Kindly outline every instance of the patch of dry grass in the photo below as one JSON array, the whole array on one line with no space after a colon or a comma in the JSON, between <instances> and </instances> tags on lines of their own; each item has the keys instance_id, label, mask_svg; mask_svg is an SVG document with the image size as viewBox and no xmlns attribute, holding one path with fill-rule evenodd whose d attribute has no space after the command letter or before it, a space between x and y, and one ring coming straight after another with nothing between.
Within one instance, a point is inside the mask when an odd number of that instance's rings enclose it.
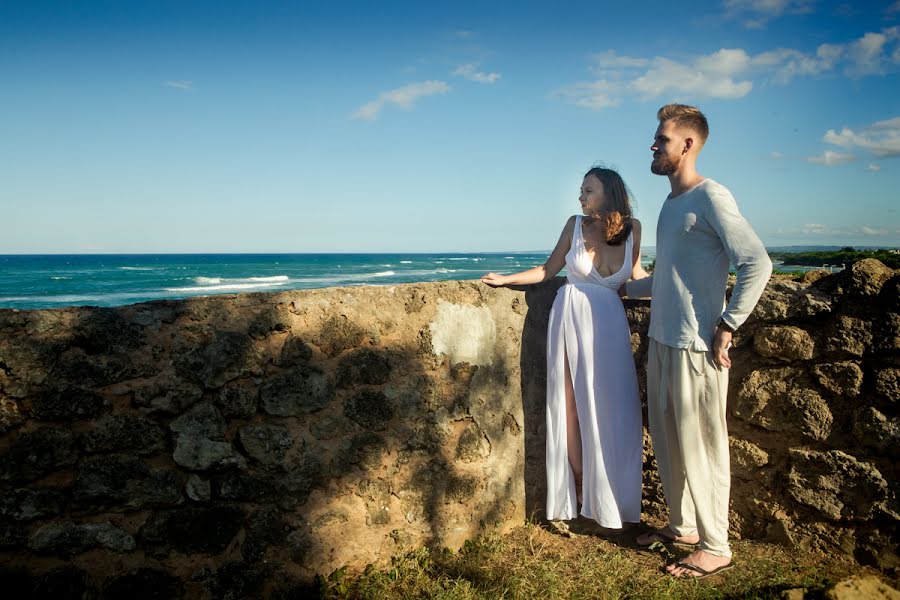
<instances>
[{"instance_id":1,"label":"patch of dry grass","mask_svg":"<svg viewBox=\"0 0 900 600\"><path fill-rule=\"evenodd\" d=\"M828 586L848 576L876 572L860 567L847 557L804 552L796 553L782 547L740 540L733 544L736 566L721 575L699 580L677 580L665 574L664 565L688 553L671 546L650 550L638 548L633 542L636 532L609 538L583 533L570 538L529 522L505 536L496 536L469 542L458 552L422 549L394 559L387 569L369 569L356 577L337 572L320 581L322 598L471 600L480 599L610 599L633 598L662 599L779 598L784 590L803 587L808 591L807 598L820 597Z\"/></svg>"}]
</instances>

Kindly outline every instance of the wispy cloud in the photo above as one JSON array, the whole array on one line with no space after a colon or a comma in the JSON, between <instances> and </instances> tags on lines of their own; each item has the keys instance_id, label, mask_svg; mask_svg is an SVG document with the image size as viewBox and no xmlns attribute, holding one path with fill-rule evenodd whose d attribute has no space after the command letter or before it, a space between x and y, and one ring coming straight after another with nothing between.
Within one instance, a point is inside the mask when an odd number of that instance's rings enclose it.
<instances>
[{"instance_id":1,"label":"wispy cloud","mask_svg":"<svg viewBox=\"0 0 900 600\"><path fill-rule=\"evenodd\" d=\"M391 104L406 110L411 109L415 102L422 98L438 94L447 94L451 88L446 82L437 80L430 80L422 82L409 84L405 86L381 93L376 99L364 105L351 115L352 119L375 120L386 105Z\"/></svg>"},{"instance_id":2,"label":"wispy cloud","mask_svg":"<svg viewBox=\"0 0 900 600\"><path fill-rule=\"evenodd\" d=\"M780 152L776 151L774 151L770 153L770 158L777 160L784 158L784 154Z\"/></svg>"},{"instance_id":3,"label":"wispy cloud","mask_svg":"<svg viewBox=\"0 0 900 600\"><path fill-rule=\"evenodd\" d=\"M193 89L193 82L189 80L168 80L163 82L163 86L184 90L189 90Z\"/></svg>"},{"instance_id":4,"label":"wispy cloud","mask_svg":"<svg viewBox=\"0 0 900 600\"><path fill-rule=\"evenodd\" d=\"M840 132L833 129L827 131L822 140L827 143L846 148L859 148L864 149L879 157L893 157L900 156L900 116L890 119L876 122L857 132L845 126Z\"/></svg>"},{"instance_id":5,"label":"wispy cloud","mask_svg":"<svg viewBox=\"0 0 900 600\"><path fill-rule=\"evenodd\" d=\"M826 150L819 156L808 157L806 160L811 163L816 164L821 164L827 166L837 166L847 164L856 161L856 157L852 154Z\"/></svg>"},{"instance_id":6,"label":"wispy cloud","mask_svg":"<svg viewBox=\"0 0 900 600\"><path fill-rule=\"evenodd\" d=\"M881 169L880 165L879 165L875 163L870 163L867 168L868 171L873 172L879 172Z\"/></svg>"},{"instance_id":7,"label":"wispy cloud","mask_svg":"<svg viewBox=\"0 0 900 600\"><path fill-rule=\"evenodd\" d=\"M462 77L468 80L486 84L492 84L502 77L499 73L487 73L477 71L477 66L474 64L466 64L458 67L453 73L453 75Z\"/></svg>"},{"instance_id":8,"label":"wispy cloud","mask_svg":"<svg viewBox=\"0 0 900 600\"><path fill-rule=\"evenodd\" d=\"M816 223L812 224L805 224L799 227L793 228L782 228L778 230L777 234L791 236L801 235L812 237L850 238L895 236L900 234L900 229L881 226L874 226L865 224L848 226L830 226L823 224Z\"/></svg>"},{"instance_id":9,"label":"wispy cloud","mask_svg":"<svg viewBox=\"0 0 900 600\"><path fill-rule=\"evenodd\" d=\"M812 76L838 71L853 78L885 73L900 68L900 27L891 27L876 33L868 33L853 41L842 44L822 44L812 53L790 48L779 48L753 55L740 48L723 48L711 53L678 60L660 56L648 58L620 55L611 50L595 56L591 69L596 79L572 84L558 91L556 95L577 105L594 110L617 106L626 98L636 98L643 101L663 97L685 100L701 98L735 99L744 97L754 89L755 85L768 83L786 85L796 78Z\"/></svg>"},{"instance_id":10,"label":"wispy cloud","mask_svg":"<svg viewBox=\"0 0 900 600\"><path fill-rule=\"evenodd\" d=\"M785 15L802 14L813 12L814 0L724 0L724 6L727 18L743 19L744 24L747 28L756 29L764 28L769 21Z\"/></svg>"}]
</instances>

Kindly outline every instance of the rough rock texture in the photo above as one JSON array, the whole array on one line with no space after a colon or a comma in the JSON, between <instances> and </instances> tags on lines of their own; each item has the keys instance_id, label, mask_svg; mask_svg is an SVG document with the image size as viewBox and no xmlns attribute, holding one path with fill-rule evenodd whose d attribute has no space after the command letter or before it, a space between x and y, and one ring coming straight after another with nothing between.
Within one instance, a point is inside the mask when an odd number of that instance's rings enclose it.
<instances>
[{"instance_id":1,"label":"rough rock texture","mask_svg":"<svg viewBox=\"0 0 900 600\"><path fill-rule=\"evenodd\" d=\"M849 579L839 582L825 592L825 600L900 600L900 592L873 576L869 576Z\"/></svg>"},{"instance_id":2,"label":"rough rock texture","mask_svg":"<svg viewBox=\"0 0 900 600\"><path fill-rule=\"evenodd\" d=\"M0 561L36 593L58 597L158 598L293 597L314 578L344 565L356 570L425 544L457 548L467 539L542 516L545 491L546 328L550 308L561 279L518 291L462 282L256 294L155 302L112 309L0 310ZM900 393L900 277L869 262L837 274L771 281L757 309L735 335L728 416L732 465L732 535L850 553L861 562L885 569L898 568L898 404ZM649 302L625 303L641 390L644 395ZM665 509L649 436L645 431L644 517L665 518Z\"/></svg>"}]
</instances>

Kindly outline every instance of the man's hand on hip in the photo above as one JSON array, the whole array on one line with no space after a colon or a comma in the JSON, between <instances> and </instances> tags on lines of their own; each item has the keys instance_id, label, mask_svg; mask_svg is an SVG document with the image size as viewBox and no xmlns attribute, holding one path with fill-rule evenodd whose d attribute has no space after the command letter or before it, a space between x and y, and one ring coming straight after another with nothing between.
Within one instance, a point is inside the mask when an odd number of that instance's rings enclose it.
<instances>
[{"instance_id":1,"label":"man's hand on hip","mask_svg":"<svg viewBox=\"0 0 900 600\"><path fill-rule=\"evenodd\" d=\"M728 352L732 341L732 332L720 326L716 330L712 350L715 363L721 367L730 369L732 365Z\"/></svg>"}]
</instances>

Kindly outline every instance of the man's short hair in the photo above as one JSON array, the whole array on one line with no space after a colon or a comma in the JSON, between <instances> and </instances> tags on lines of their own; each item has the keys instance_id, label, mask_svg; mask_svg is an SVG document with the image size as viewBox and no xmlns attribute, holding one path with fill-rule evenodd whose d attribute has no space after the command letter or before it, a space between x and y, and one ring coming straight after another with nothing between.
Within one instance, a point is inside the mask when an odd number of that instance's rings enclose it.
<instances>
[{"instance_id":1,"label":"man's short hair","mask_svg":"<svg viewBox=\"0 0 900 600\"><path fill-rule=\"evenodd\" d=\"M707 120L703 113L697 108L692 106L672 103L674 104L668 104L660 108L657 114L659 122L673 121L677 126L684 127L693 130L698 134L701 147L708 138L709 133L709 129Z\"/></svg>"}]
</instances>

